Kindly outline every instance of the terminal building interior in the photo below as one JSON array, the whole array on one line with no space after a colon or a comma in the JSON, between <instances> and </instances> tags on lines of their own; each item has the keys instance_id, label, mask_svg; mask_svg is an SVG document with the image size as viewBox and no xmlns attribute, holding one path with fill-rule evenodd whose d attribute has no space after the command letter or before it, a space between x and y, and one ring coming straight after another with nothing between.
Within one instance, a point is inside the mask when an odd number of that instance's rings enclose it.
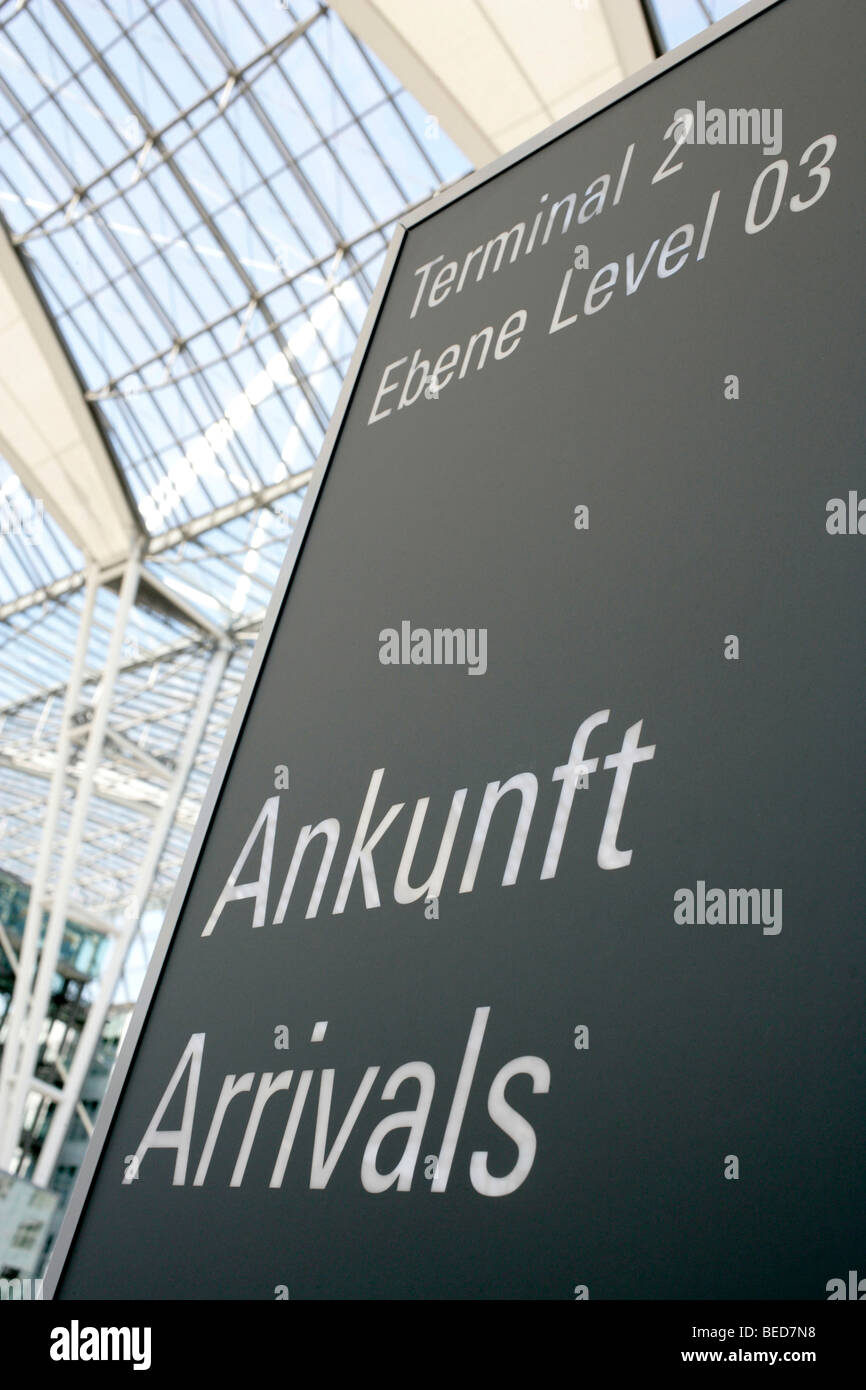
<instances>
[{"instance_id":1,"label":"terminal building interior","mask_svg":"<svg viewBox=\"0 0 866 1390\"><path fill-rule=\"evenodd\" d=\"M592 100L736 9L738 0L462 0L150 0L0 0L0 1199L0 1275L36 1275L56 1233L143 979L395 226L402 215ZM289 709L288 726L302 732L305 710Z\"/></svg>"}]
</instances>

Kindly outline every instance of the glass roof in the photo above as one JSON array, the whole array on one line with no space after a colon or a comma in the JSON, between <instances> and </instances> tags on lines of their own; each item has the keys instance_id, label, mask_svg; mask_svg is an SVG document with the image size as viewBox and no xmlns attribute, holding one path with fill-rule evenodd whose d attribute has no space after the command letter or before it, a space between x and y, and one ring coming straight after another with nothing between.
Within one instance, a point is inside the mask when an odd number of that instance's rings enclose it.
<instances>
[{"instance_id":1,"label":"glass roof","mask_svg":"<svg viewBox=\"0 0 866 1390\"><path fill-rule=\"evenodd\" d=\"M330 10L308 2L240 5L233 0L164 0L160 3L34 0L0 13L1 210L83 378L148 533L158 534L308 468L315 461L397 214L469 167L445 137L425 138L423 113ZM248 585L241 583L228 602L240 605Z\"/></svg>"}]
</instances>

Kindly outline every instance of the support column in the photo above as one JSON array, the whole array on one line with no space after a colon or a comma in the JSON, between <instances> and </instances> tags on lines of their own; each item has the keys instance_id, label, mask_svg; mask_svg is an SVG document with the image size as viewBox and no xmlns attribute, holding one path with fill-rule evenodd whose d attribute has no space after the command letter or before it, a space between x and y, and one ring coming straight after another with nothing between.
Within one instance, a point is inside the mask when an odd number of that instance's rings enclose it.
<instances>
[{"instance_id":1,"label":"support column","mask_svg":"<svg viewBox=\"0 0 866 1390\"><path fill-rule=\"evenodd\" d=\"M126 955L142 912L182 795L230 654L228 644L222 644L214 651L200 694L198 703L186 732L172 781L152 832L148 848L137 876L132 902L125 918L123 934L113 941L110 956L101 975L98 994L91 1005L64 1085L62 1098L56 1106L32 1179L39 1186L47 1186L51 1179L67 1132L72 1114L91 1064Z\"/></svg>"},{"instance_id":2,"label":"support column","mask_svg":"<svg viewBox=\"0 0 866 1390\"><path fill-rule=\"evenodd\" d=\"M53 895L52 905L16 1067L11 1101L8 1107L0 1162L13 1153L19 1137L37 1055L40 1034L50 995L51 984L65 928L67 907L87 817L94 778L100 760L128 616L136 595L141 565L141 543L135 547L126 565L104 670L99 701L95 709L82 772L65 845L58 883Z\"/></svg>"},{"instance_id":3,"label":"support column","mask_svg":"<svg viewBox=\"0 0 866 1390\"><path fill-rule=\"evenodd\" d=\"M20 1125L16 1129L12 1119L12 1108L34 972L46 885L66 781L73 719L78 710L99 579L97 567L91 564L87 573L85 596L69 676L54 771L52 777L35 873L31 888L0 1071L0 1170L8 1169L19 1137Z\"/></svg>"}]
</instances>

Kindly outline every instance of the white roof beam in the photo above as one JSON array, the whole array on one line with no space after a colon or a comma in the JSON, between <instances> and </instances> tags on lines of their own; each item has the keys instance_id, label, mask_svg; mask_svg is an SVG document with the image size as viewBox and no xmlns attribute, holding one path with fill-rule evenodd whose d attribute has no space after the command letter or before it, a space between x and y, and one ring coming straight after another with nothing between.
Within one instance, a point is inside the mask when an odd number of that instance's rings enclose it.
<instances>
[{"instance_id":1,"label":"white roof beam","mask_svg":"<svg viewBox=\"0 0 866 1390\"><path fill-rule=\"evenodd\" d=\"M127 555L140 527L122 482L74 371L41 300L4 229L0 233L0 448L26 487L84 554L104 567Z\"/></svg>"},{"instance_id":2,"label":"white roof beam","mask_svg":"<svg viewBox=\"0 0 866 1390\"><path fill-rule=\"evenodd\" d=\"M435 16L428 6L397 0L331 0L347 26L374 51L476 166L484 165L654 60L654 49L640 0L546 0L541 8L519 0L437 0Z\"/></svg>"}]
</instances>

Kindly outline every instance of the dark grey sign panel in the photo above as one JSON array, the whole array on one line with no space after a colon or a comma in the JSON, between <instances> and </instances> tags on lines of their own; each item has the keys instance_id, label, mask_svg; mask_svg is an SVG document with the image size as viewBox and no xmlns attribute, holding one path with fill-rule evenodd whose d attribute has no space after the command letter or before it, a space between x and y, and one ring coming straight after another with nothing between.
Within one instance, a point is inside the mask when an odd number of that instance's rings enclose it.
<instances>
[{"instance_id":1,"label":"dark grey sign panel","mask_svg":"<svg viewBox=\"0 0 866 1390\"><path fill-rule=\"evenodd\" d=\"M850 1296L849 1270L866 1270L863 1182L864 779L862 775L866 492L862 462L862 73L866 12L858 0L781 0L727 29L430 209L402 234L332 450L277 596L244 715L176 909L87 1179L76 1198L51 1275L61 1298L281 1298L821 1299Z\"/></svg>"}]
</instances>

